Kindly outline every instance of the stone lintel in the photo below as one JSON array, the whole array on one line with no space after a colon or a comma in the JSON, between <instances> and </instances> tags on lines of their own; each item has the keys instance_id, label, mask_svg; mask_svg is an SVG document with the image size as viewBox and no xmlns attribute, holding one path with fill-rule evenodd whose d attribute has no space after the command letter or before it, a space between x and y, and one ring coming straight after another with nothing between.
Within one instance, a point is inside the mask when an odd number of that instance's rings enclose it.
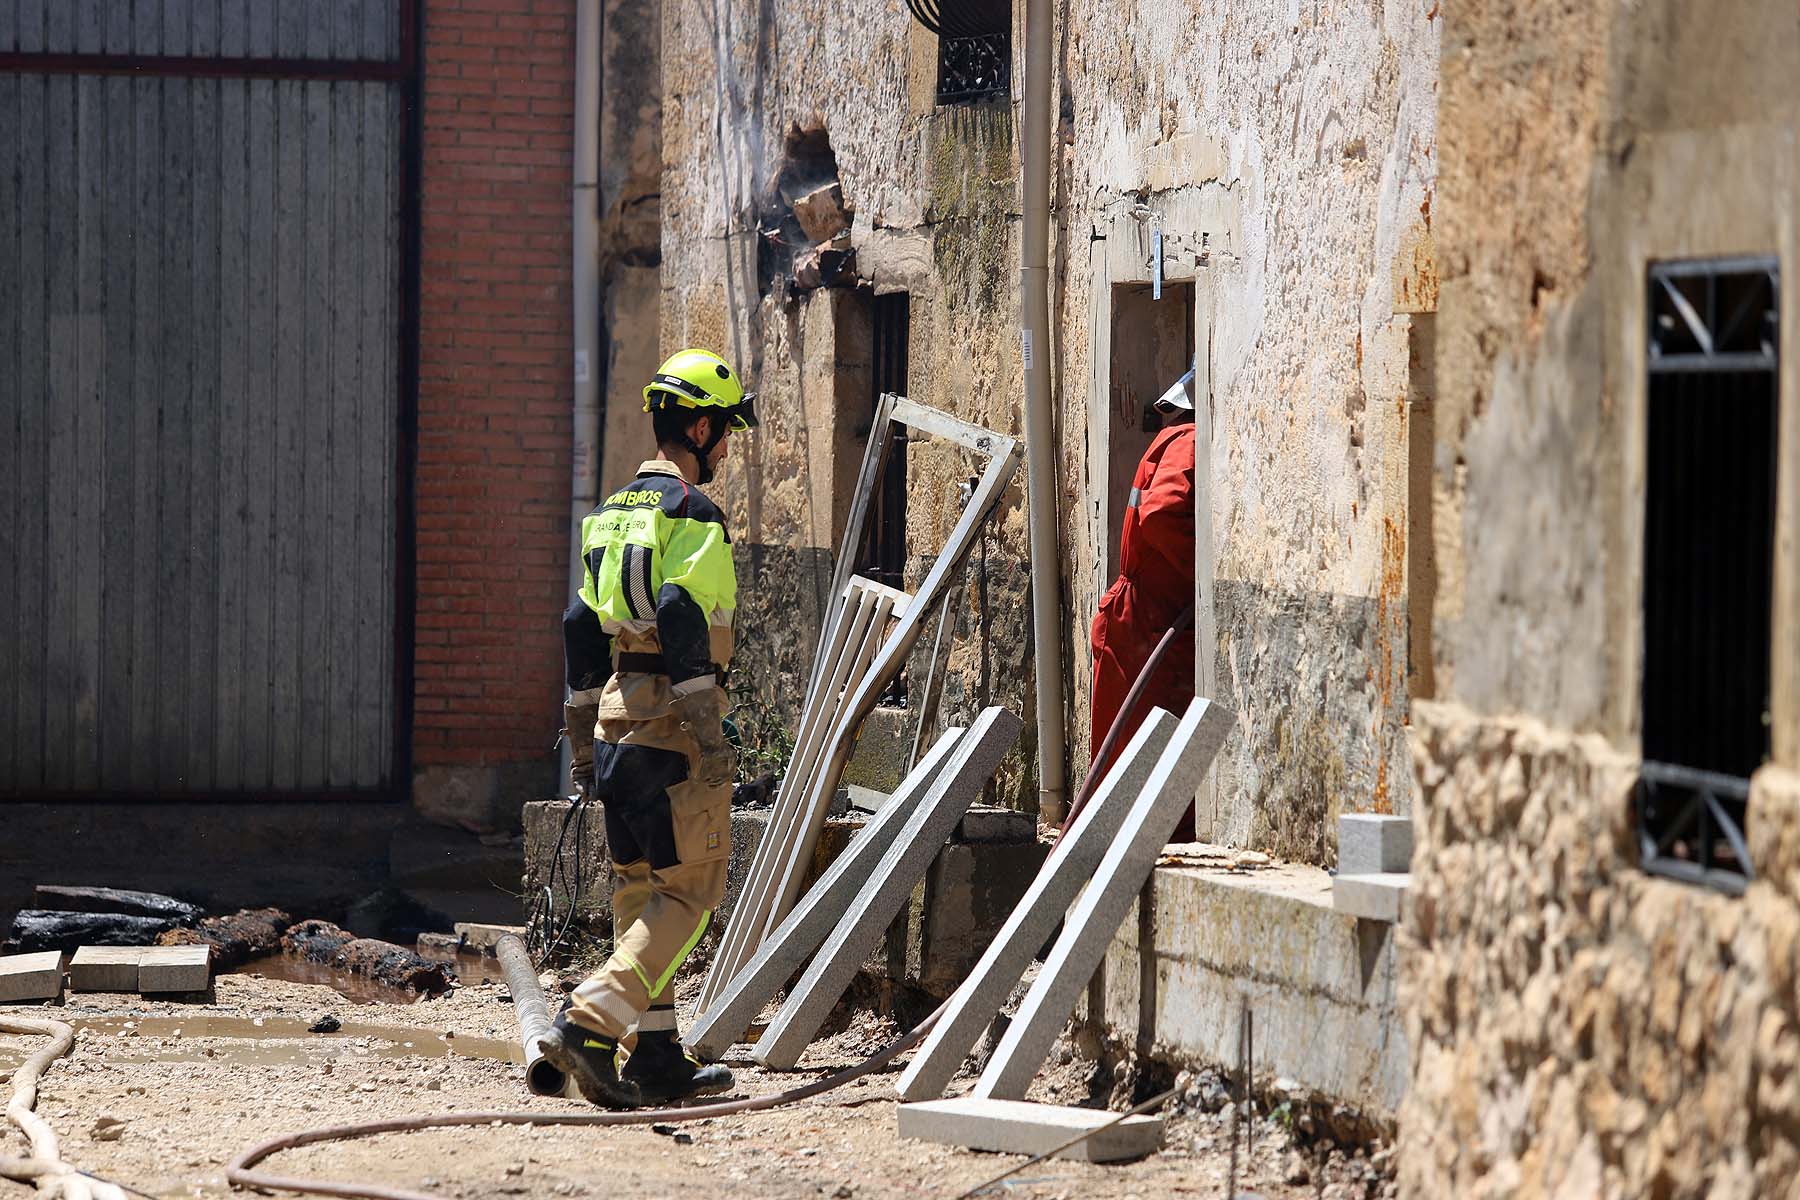
<instances>
[{"instance_id":1,"label":"stone lintel","mask_svg":"<svg viewBox=\"0 0 1800 1200\"><path fill-rule=\"evenodd\" d=\"M206 944L144 947L140 961L138 988L143 994L203 992L211 983L211 947Z\"/></svg>"},{"instance_id":2,"label":"stone lintel","mask_svg":"<svg viewBox=\"0 0 1800 1200\"><path fill-rule=\"evenodd\" d=\"M72 990L88 992L115 992L134 993L139 990L140 961L146 947L82 946L75 951L69 963L69 982Z\"/></svg>"},{"instance_id":3,"label":"stone lintel","mask_svg":"<svg viewBox=\"0 0 1800 1200\"><path fill-rule=\"evenodd\" d=\"M1405 898L1410 885L1410 875L1402 873L1378 873L1380 874L1337 875L1333 887L1333 907L1337 912L1364 919L1395 923L1401 919Z\"/></svg>"}]
</instances>

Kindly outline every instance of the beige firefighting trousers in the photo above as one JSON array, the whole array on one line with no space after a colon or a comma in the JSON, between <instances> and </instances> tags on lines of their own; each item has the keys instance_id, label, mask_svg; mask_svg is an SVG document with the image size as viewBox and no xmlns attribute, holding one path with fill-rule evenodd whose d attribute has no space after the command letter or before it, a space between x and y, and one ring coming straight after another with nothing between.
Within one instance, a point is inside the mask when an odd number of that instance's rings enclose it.
<instances>
[{"instance_id":1,"label":"beige firefighting trousers","mask_svg":"<svg viewBox=\"0 0 1800 1200\"><path fill-rule=\"evenodd\" d=\"M627 1032L654 1000L673 998L669 991L677 972L708 929L714 909L723 898L730 847L730 784L710 788L694 778L699 747L668 710L669 694L666 676L619 674L609 684L600 706L594 757L593 793L603 805L613 875L612 906L614 947L606 963L576 989L568 1016L574 1023L615 1040Z\"/></svg>"}]
</instances>

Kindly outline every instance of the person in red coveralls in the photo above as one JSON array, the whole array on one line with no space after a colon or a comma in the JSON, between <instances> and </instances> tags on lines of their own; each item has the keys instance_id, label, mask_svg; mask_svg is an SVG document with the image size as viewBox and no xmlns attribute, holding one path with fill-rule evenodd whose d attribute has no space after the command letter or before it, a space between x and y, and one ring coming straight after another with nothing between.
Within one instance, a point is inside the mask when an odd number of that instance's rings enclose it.
<instances>
[{"instance_id":1,"label":"person in red coveralls","mask_svg":"<svg viewBox=\"0 0 1800 1200\"><path fill-rule=\"evenodd\" d=\"M1120 575L1103 597L1091 633L1094 673L1091 713L1091 752L1098 753L1139 673L1170 626L1180 620L1185 626L1164 656L1116 742L1113 755L1126 744L1152 705L1180 715L1194 696L1195 649L1190 610L1195 594L1195 542L1194 509L1195 435L1193 404L1186 390L1195 375L1192 369L1155 402L1155 408L1173 423L1157 434L1136 468L1121 535ZM1190 805L1171 839L1179 843L1194 840L1194 812Z\"/></svg>"}]
</instances>

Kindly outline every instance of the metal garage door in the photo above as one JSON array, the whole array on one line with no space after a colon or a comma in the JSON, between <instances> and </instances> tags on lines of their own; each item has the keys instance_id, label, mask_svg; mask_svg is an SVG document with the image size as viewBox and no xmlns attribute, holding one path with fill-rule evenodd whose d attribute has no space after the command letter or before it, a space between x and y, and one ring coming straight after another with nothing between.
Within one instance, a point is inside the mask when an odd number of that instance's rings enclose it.
<instances>
[{"instance_id":1,"label":"metal garage door","mask_svg":"<svg viewBox=\"0 0 1800 1200\"><path fill-rule=\"evenodd\" d=\"M410 374L403 349L408 128L416 26L407 0L0 0L0 564L0 796L103 796L382 793L395 783L401 753L397 602L405 521L401 433Z\"/></svg>"}]
</instances>

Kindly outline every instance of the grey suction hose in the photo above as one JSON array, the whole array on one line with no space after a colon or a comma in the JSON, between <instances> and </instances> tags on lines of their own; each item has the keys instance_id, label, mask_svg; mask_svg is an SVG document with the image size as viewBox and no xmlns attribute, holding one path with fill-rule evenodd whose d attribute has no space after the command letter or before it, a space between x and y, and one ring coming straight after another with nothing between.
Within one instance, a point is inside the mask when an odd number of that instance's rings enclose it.
<instances>
[{"instance_id":1,"label":"grey suction hose","mask_svg":"<svg viewBox=\"0 0 1800 1200\"><path fill-rule=\"evenodd\" d=\"M443 1200L440 1196L367 1183L322 1181L253 1171L257 1164L279 1152L325 1142L358 1139L385 1133L490 1125L585 1126L611 1127L689 1122L767 1110L793 1104L836 1089L881 1070L923 1040L950 1005L948 999L910 1031L860 1063L813 1082L772 1095L665 1109L583 1113L487 1112L421 1115L320 1128L276 1137L243 1151L227 1165L226 1179L234 1188L293 1192L367 1200ZM527 1060L527 1084L536 1095L559 1095L560 1091L540 1091L531 1079L535 1042L549 1026L547 1007L522 944L517 951L523 966L515 969L507 956L501 959L514 1000ZM1129 712L1177 632L1191 619L1191 607L1171 628L1140 672L1121 712ZM1071 809L1070 820L1088 800L1098 782L1099 771L1091 770ZM542 1086L549 1087L549 1077L539 1074ZM503 937L499 948L517 939Z\"/></svg>"},{"instance_id":2,"label":"grey suction hose","mask_svg":"<svg viewBox=\"0 0 1800 1200\"><path fill-rule=\"evenodd\" d=\"M509 934L499 939L495 949L508 988L513 1000L525 1062L526 1082L529 1092L539 1096L569 1096L569 1082L563 1072L545 1058L541 1049L541 1040L552 1024L548 1008L530 956L519 937Z\"/></svg>"}]
</instances>

